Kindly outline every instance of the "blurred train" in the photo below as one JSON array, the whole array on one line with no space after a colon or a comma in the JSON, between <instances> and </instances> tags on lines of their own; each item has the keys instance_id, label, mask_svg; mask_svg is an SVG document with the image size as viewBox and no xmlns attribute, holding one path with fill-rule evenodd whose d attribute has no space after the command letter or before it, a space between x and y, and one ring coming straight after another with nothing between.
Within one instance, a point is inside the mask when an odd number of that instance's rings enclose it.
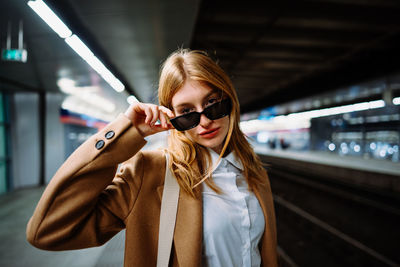
<instances>
[{"instance_id":1,"label":"blurred train","mask_svg":"<svg viewBox=\"0 0 400 267\"><path fill-rule=\"evenodd\" d=\"M399 156L400 136L400 106L396 104L387 105L381 100L373 101L323 109L270 117L242 122L242 128L255 145L265 147L271 150L310 151L323 151L343 156L354 156L366 158L384 159L395 162L400 162ZM347 109L349 112L341 112Z\"/></svg>"},{"instance_id":2,"label":"blurred train","mask_svg":"<svg viewBox=\"0 0 400 267\"><path fill-rule=\"evenodd\" d=\"M395 162L399 162L400 128L400 106L386 106L382 108L348 113L339 115L317 118L311 120L310 135L310 150L318 150L327 151L341 155L352 155L367 158L387 159Z\"/></svg>"}]
</instances>

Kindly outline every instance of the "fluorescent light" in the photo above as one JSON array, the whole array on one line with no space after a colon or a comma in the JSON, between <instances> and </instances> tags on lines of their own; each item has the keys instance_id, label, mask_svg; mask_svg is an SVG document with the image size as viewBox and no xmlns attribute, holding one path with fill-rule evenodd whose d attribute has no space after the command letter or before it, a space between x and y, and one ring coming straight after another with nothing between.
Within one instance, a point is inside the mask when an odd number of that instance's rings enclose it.
<instances>
[{"instance_id":1,"label":"fluorescent light","mask_svg":"<svg viewBox=\"0 0 400 267\"><path fill-rule=\"evenodd\" d=\"M57 84L61 91L67 94L75 94L76 92L77 87L75 86L76 82L73 80L66 78L62 78L57 81Z\"/></svg>"},{"instance_id":2,"label":"fluorescent light","mask_svg":"<svg viewBox=\"0 0 400 267\"><path fill-rule=\"evenodd\" d=\"M83 92L78 95L77 95L81 100L90 104L109 113L112 113L115 109L115 104L105 98L93 93L85 91L83 91Z\"/></svg>"},{"instance_id":3,"label":"fluorescent light","mask_svg":"<svg viewBox=\"0 0 400 267\"><path fill-rule=\"evenodd\" d=\"M139 102L137 98L135 96L131 95L127 98L127 101L130 105L136 102Z\"/></svg>"},{"instance_id":4,"label":"fluorescent light","mask_svg":"<svg viewBox=\"0 0 400 267\"><path fill-rule=\"evenodd\" d=\"M392 101L394 105L400 105L400 97L395 97L397 98L395 98L394 97Z\"/></svg>"},{"instance_id":5,"label":"fluorescent light","mask_svg":"<svg viewBox=\"0 0 400 267\"><path fill-rule=\"evenodd\" d=\"M385 106L385 102L382 100L377 100L375 101L365 102L348 105L340 106L329 108L308 111L288 114L289 115L282 115L274 117L268 120L254 120L244 121L240 122L240 126L242 130L246 133L262 131L270 131L286 129L287 130L293 129L310 128L310 119L321 117L340 114L371 109L380 108ZM400 105L400 97L393 99L393 103L395 103L395 99Z\"/></svg>"},{"instance_id":6,"label":"fluorescent light","mask_svg":"<svg viewBox=\"0 0 400 267\"><path fill-rule=\"evenodd\" d=\"M120 80L117 79L104 65L94 54L78 36L72 33L69 29L63 22L42 0L37 0L35 1L28 1L28 5L56 32L61 38L64 38L66 43L81 57L109 84L112 88L118 92L121 92L125 90L125 87Z\"/></svg>"},{"instance_id":7,"label":"fluorescent light","mask_svg":"<svg viewBox=\"0 0 400 267\"><path fill-rule=\"evenodd\" d=\"M59 17L41 0L38 0L34 1L28 1L28 5L49 25L61 38L65 38L71 36L72 34L71 30L67 27Z\"/></svg>"},{"instance_id":8,"label":"fluorescent light","mask_svg":"<svg viewBox=\"0 0 400 267\"><path fill-rule=\"evenodd\" d=\"M95 71L99 73L99 74L112 88L118 92L120 92L124 91L125 87L115 76L111 73L97 57L93 55L94 56L89 57L86 61Z\"/></svg>"},{"instance_id":9,"label":"fluorescent light","mask_svg":"<svg viewBox=\"0 0 400 267\"><path fill-rule=\"evenodd\" d=\"M351 112L366 110L371 109L380 108L385 106L385 102L382 100L377 100L375 101L365 102L354 104L335 107L323 109L308 111L304 112L294 113L287 115L288 118L298 119L299 118L304 118L308 119L321 117L340 114Z\"/></svg>"},{"instance_id":10,"label":"fluorescent light","mask_svg":"<svg viewBox=\"0 0 400 267\"><path fill-rule=\"evenodd\" d=\"M125 87L104 65L93 53L80 39L79 37L74 34L74 35L65 39L65 42L79 55L103 78L112 88L118 92L124 91Z\"/></svg>"},{"instance_id":11,"label":"fluorescent light","mask_svg":"<svg viewBox=\"0 0 400 267\"><path fill-rule=\"evenodd\" d=\"M105 113L96 106L88 105L88 103L79 98L75 96L67 96L62 103L61 107L64 109L69 110L76 113L88 115L92 117L106 121L112 121L116 115L112 114L107 114Z\"/></svg>"},{"instance_id":12,"label":"fluorescent light","mask_svg":"<svg viewBox=\"0 0 400 267\"><path fill-rule=\"evenodd\" d=\"M111 85L117 92L121 92L125 90L125 86L123 85L121 81L114 77L114 79L112 83L111 84Z\"/></svg>"},{"instance_id":13,"label":"fluorescent light","mask_svg":"<svg viewBox=\"0 0 400 267\"><path fill-rule=\"evenodd\" d=\"M64 93L75 96L79 101L84 102L96 107L101 110L106 111L104 112L110 113L114 112L116 108L113 102L101 96L96 93L99 89L93 86L86 86L78 87L75 85L75 81L67 78L62 78L58 80L57 84Z\"/></svg>"},{"instance_id":14,"label":"fluorescent light","mask_svg":"<svg viewBox=\"0 0 400 267\"><path fill-rule=\"evenodd\" d=\"M369 107L368 109L380 108L385 106L385 104L384 100L378 100L374 101L367 102L369 103Z\"/></svg>"},{"instance_id":15,"label":"fluorescent light","mask_svg":"<svg viewBox=\"0 0 400 267\"><path fill-rule=\"evenodd\" d=\"M94 70L100 74L101 73L103 73L103 77L104 75L105 77L104 73L110 72L109 71L104 65L97 57L93 55L93 56L86 59L85 60Z\"/></svg>"},{"instance_id":16,"label":"fluorescent light","mask_svg":"<svg viewBox=\"0 0 400 267\"><path fill-rule=\"evenodd\" d=\"M86 61L90 58L94 56L93 52L81 41L79 37L74 34L74 35L71 36L65 39L65 42L80 56Z\"/></svg>"}]
</instances>

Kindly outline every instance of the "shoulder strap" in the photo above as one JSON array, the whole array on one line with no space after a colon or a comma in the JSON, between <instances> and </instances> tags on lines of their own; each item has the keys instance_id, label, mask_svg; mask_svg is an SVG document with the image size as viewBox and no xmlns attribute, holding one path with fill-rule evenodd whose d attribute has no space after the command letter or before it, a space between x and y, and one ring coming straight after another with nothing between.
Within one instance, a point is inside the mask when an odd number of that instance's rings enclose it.
<instances>
[{"instance_id":1,"label":"shoulder strap","mask_svg":"<svg viewBox=\"0 0 400 267\"><path fill-rule=\"evenodd\" d=\"M159 231L158 248L157 263L157 267L168 267L172 244L174 230L175 226L177 210L179 194L179 185L176 180L168 166L168 160L169 162L168 154L166 154L166 167L164 187L163 192L161 206L160 220Z\"/></svg>"}]
</instances>

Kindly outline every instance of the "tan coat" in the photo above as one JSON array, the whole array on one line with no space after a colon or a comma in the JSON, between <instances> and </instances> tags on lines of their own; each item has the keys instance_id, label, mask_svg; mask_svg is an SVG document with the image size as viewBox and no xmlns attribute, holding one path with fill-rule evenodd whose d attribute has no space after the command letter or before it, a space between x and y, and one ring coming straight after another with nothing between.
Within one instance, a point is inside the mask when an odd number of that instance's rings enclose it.
<instances>
[{"instance_id":1,"label":"tan coat","mask_svg":"<svg viewBox=\"0 0 400 267\"><path fill-rule=\"evenodd\" d=\"M71 155L57 172L45 190L27 227L27 239L33 245L39 248L49 250L63 250L84 248L102 245L122 229L126 228L126 234L124 266L155 266L156 264L160 210L165 171L165 157L161 151L139 152L146 142L125 116L121 114L118 118L88 140ZM172 252L172 266L201 266L202 250L202 205L201 192L197 191L197 198L193 198L184 192L180 192ZM255 194L262 207L266 221L265 232L260 242L260 251L262 259L262 266L277 266L275 218L271 191L267 180L267 185L256 186ZM99 140L104 140L104 146L97 150L100 145ZM120 162L124 162L118 172L117 167Z\"/></svg>"}]
</instances>

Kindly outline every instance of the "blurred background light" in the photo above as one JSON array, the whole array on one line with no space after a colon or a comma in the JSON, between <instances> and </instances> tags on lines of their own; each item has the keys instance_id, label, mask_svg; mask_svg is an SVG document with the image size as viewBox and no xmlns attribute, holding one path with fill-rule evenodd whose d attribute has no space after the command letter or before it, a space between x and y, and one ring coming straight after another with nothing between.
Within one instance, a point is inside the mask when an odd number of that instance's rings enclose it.
<instances>
[{"instance_id":1,"label":"blurred background light","mask_svg":"<svg viewBox=\"0 0 400 267\"><path fill-rule=\"evenodd\" d=\"M38 0L34 1L28 1L28 6L30 6L48 25L62 38L66 38L72 35L72 32L56 14L42 1L41 0Z\"/></svg>"},{"instance_id":2,"label":"blurred background light","mask_svg":"<svg viewBox=\"0 0 400 267\"><path fill-rule=\"evenodd\" d=\"M292 113L287 115L271 116L266 119L259 119L246 121L242 121L240 125L242 129L245 133L262 131L265 130L274 130L281 129L279 130L287 129L285 130L308 128L310 127L310 121L312 118L316 118L359 111L371 109L381 108L385 106L385 102L382 100L377 100L375 101L365 102L348 105L340 106L329 108L313 110L302 112Z\"/></svg>"},{"instance_id":3,"label":"blurred background light","mask_svg":"<svg viewBox=\"0 0 400 267\"><path fill-rule=\"evenodd\" d=\"M74 35L71 36L65 39L65 42L82 58L87 62L88 61L90 57L94 56L94 55L90 49L81 41L79 37L74 34Z\"/></svg>"},{"instance_id":4,"label":"blurred background light","mask_svg":"<svg viewBox=\"0 0 400 267\"><path fill-rule=\"evenodd\" d=\"M83 59L107 82L112 88L118 92L122 92L125 88L125 86L107 69L104 65L93 53L75 34L65 39L65 42Z\"/></svg>"},{"instance_id":5,"label":"blurred background light","mask_svg":"<svg viewBox=\"0 0 400 267\"><path fill-rule=\"evenodd\" d=\"M111 73L104 65L94 54L78 36L72 33L72 32L58 16L41 0L37 0L35 1L28 1L28 5L56 32L61 38L65 39L65 42L83 59L115 90L118 92L121 92L125 90L124 84Z\"/></svg>"},{"instance_id":6,"label":"blurred background light","mask_svg":"<svg viewBox=\"0 0 400 267\"><path fill-rule=\"evenodd\" d=\"M328 147L330 151L334 151L336 149L336 145L334 143L330 143Z\"/></svg>"},{"instance_id":7,"label":"blurred background light","mask_svg":"<svg viewBox=\"0 0 400 267\"><path fill-rule=\"evenodd\" d=\"M136 102L139 102L137 98L135 96L131 95L128 97L127 96L127 101L130 105Z\"/></svg>"}]
</instances>

